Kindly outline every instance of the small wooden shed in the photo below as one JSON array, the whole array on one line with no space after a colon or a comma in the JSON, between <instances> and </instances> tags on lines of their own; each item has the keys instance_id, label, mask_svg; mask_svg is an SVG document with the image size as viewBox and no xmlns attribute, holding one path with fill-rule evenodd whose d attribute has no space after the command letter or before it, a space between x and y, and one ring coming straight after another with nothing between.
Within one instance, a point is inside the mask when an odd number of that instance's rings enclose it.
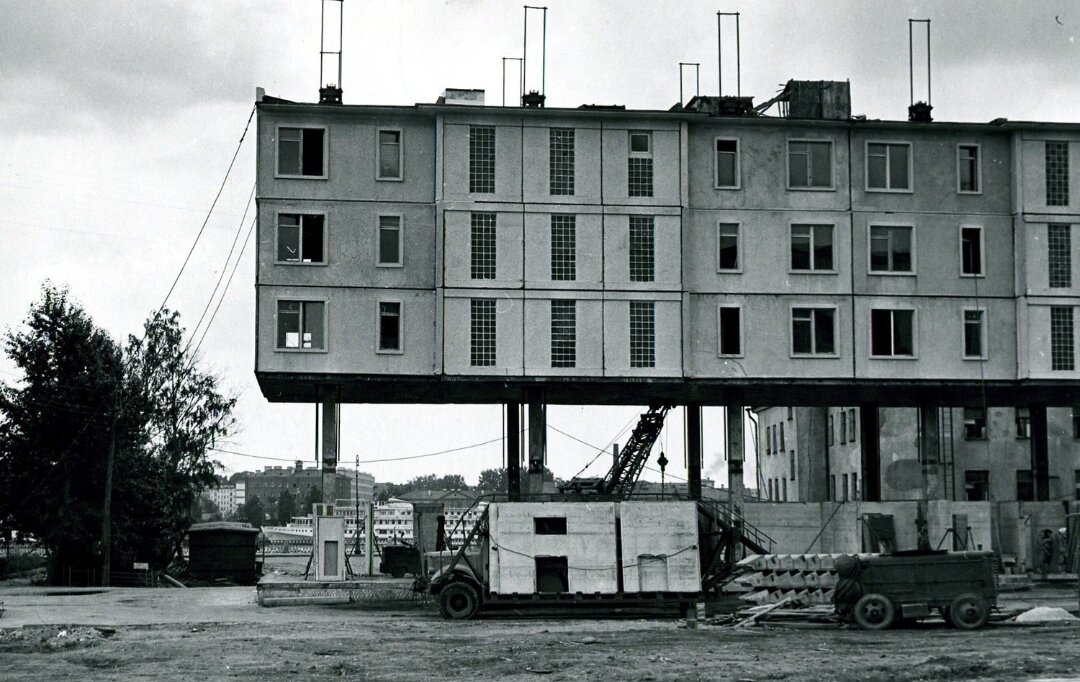
<instances>
[{"instance_id":1,"label":"small wooden shed","mask_svg":"<svg viewBox=\"0 0 1080 682\"><path fill-rule=\"evenodd\" d=\"M258 581L257 544L259 530L247 524L232 522L209 522L192 525L189 530L189 560L188 575L198 580L229 579L241 584L254 584Z\"/></svg>"}]
</instances>

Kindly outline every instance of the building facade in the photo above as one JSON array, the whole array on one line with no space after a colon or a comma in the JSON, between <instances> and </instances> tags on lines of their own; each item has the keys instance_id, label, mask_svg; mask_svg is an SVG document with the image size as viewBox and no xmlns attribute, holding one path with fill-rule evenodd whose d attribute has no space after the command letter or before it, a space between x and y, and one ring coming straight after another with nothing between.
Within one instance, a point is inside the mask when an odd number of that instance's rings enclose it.
<instances>
[{"instance_id":1,"label":"building facade","mask_svg":"<svg viewBox=\"0 0 1080 682\"><path fill-rule=\"evenodd\" d=\"M283 491L287 491L296 498L298 504L302 503L312 488L320 490L325 483L320 468L305 468L299 459L293 467L267 466L261 472L245 472L235 475L237 504L243 504L257 497L270 512ZM331 477L332 495L331 500L339 500L352 506L358 499L361 503L371 501L375 478L368 473L340 470ZM311 510L299 510L309 514Z\"/></svg>"}]
</instances>

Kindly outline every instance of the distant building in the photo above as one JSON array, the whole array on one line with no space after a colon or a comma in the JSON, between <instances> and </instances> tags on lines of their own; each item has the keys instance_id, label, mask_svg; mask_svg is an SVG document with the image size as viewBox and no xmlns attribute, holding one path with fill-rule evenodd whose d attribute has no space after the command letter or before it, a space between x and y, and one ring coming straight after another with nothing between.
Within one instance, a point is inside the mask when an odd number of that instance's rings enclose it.
<instances>
[{"instance_id":1,"label":"distant building","mask_svg":"<svg viewBox=\"0 0 1080 682\"><path fill-rule=\"evenodd\" d=\"M482 514L487 505L487 500L477 501L477 492L455 490L451 491L421 490L411 492L401 495L400 499L411 503L418 502L437 502L443 504L443 513L445 520L444 528L447 535L451 540L459 542L464 540ZM378 533L378 524L375 529Z\"/></svg>"},{"instance_id":2,"label":"distant building","mask_svg":"<svg viewBox=\"0 0 1080 682\"><path fill-rule=\"evenodd\" d=\"M201 492L202 497L214 503L223 517L228 517L235 513L238 505L236 485L223 485L219 487L209 488Z\"/></svg>"},{"instance_id":3,"label":"distant building","mask_svg":"<svg viewBox=\"0 0 1080 682\"><path fill-rule=\"evenodd\" d=\"M312 488L321 489L323 479L321 470L315 467L305 468L302 461L297 460L293 467L267 466L262 472L245 472L236 476L238 492L242 487L243 493L237 492L237 504L246 503L257 497L268 507L276 503L281 493L287 490L298 498L298 504L302 502ZM374 482L373 476L367 473L338 470L333 476L333 493L331 499L349 500L351 503L358 499L362 502L371 501ZM298 510L309 514L311 510Z\"/></svg>"}]
</instances>

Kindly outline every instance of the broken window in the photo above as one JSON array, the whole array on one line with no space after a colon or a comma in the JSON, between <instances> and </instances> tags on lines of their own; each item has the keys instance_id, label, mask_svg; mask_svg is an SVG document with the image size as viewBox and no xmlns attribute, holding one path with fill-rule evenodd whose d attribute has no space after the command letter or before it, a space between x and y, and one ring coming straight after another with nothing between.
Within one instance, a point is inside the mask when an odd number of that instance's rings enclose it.
<instances>
[{"instance_id":1,"label":"broken window","mask_svg":"<svg viewBox=\"0 0 1080 682\"><path fill-rule=\"evenodd\" d=\"M402 180L402 146L401 142L402 132L398 130L378 130L377 167L377 180Z\"/></svg>"},{"instance_id":2,"label":"broken window","mask_svg":"<svg viewBox=\"0 0 1080 682\"><path fill-rule=\"evenodd\" d=\"M866 180L867 190L890 191L909 191L911 187L911 145L907 143L867 143Z\"/></svg>"},{"instance_id":3,"label":"broken window","mask_svg":"<svg viewBox=\"0 0 1080 682\"><path fill-rule=\"evenodd\" d=\"M277 261L292 263L325 263L324 237L325 216L306 214L283 214L278 215L278 230Z\"/></svg>"},{"instance_id":4,"label":"broken window","mask_svg":"<svg viewBox=\"0 0 1080 682\"><path fill-rule=\"evenodd\" d=\"M536 588L538 593L564 593L569 591L568 576L568 566L567 557L563 556L535 556Z\"/></svg>"},{"instance_id":5,"label":"broken window","mask_svg":"<svg viewBox=\"0 0 1080 682\"><path fill-rule=\"evenodd\" d=\"M401 334L401 303L394 301L379 301L378 335L378 350L384 352L398 352L402 351Z\"/></svg>"},{"instance_id":6,"label":"broken window","mask_svg":"<svg viewBox=\"0 0 1080 682\"><path fill-rule=\"evenodd\" d=\"M870 273L913 273L913 226L880 225L871 225L870 230Z\"/></svg>"},{"instance_id":7,"label":"broken window","mask_svg":"<svg viewBox=\"0 0 1080 682\"><path fill-rule=\"evenodd\" d=\"M737 306L719 306L718 311L718 354L722 356L741 356L741 308Z\"/></svg>"},{"instance_id":8,"label":"broken window","mask_svg":"<svg viewBox=\"0 0 1080 682\"><path fill-rule=\"evenodd\" d=\"M736 223L718 223L717 230L718 255L717 266L718 271L736 271L740 269L739 246L740 225Z\"/></svg>"},{"instance_id":9,"label":"broken window","mask_svg":"<svg viewBox=\"0 0 1080 682\"><path fill-rule=\"evenodd\" d=\"M985 501L989 500L989 470L965 470L965 499L968 501Z\"/></svg>"},{"instance_id":10,"label":"broken window","mask_svg":"<svg viewBox=\"0 0 1080 682\"><path fill-rule=\"evenodd\" d=\"M325 349L325 302L318 301L279 300L277 311L277 349Z\"/></svg>"},{"instance_id":11,"label":"broken window","mask_svg":"<svg viewBox=\"0 0 1080 682\"><path fill-rule=\"evenodd\" d=\"M534 517L534 533L537 535L567 535L567 521L565 517Z\"/></svg>"},{"instance_id":12,"label":"broken window","mask_svg":"<svg viewBox=\"0 0 1080 682\"><path fill-rule=\"evenodd\" d=\"M739 149L739 140L733 139L716 138L715 143L715 187L723 189L738 188L740 184Z\"/></svg>"},{"instance_id":13,"label":"broken window","mask_svg":"<svg viewBox=\"0 0 1080 682\"><path fill-rule=\"evenodd\" d=\"M958 180L958 192L963 193L977 193L981 191L980 165L979 154L979 146L972 144L962 144L957 146Z\"/></svg>"},{"instance_id":14,"label":"broken window","mask_svg":"<svg viewBox=\"0 0 1080 682\"><path fill-rule=\"evenodd\" d=\"M788 188L810 189L832 188L833 183L832 156L832 141L818 141L792 140L788 143Z\"/></svg>"},{"instance_id":15,"label":"broken window","mask_svg":"<svg viewBox=\"0 0 1080 682\"><path fill-rule=\"evenodd\" d=\"M965 407L963 410L964 434L965 440L982 440L987 438L987 431L986 410L982 407Z\"/></svg>"},{"instance_id":16,"label":"broken window","mask_svg":"<svg viewBox=\"0 0 1080 682\"><path fill-rule=\"evenodd\" d=\"M833 271L833 225L791 224L791 269L800 271L807 270L816 270Z\"/></svg>"},{"instance_id":17,"label":"broken window","mask_svg":"<svg viewBox=\"0 0 1080 682\"><path fill-rule=\"evenodd\" d=\"M291 176L324 177L324 148L325 128L299 128L283 127L278 129L278 175Z\"/></svg>"}]
</instances>

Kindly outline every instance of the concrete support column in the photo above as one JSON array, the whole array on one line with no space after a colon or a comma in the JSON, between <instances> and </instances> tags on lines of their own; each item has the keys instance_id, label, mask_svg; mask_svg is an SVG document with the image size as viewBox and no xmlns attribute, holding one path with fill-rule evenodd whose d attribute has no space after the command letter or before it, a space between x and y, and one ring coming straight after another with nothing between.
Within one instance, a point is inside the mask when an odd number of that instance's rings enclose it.
<instances>
[{"instance_id":1,"label":"concrete support column","mask_svg":"<svg viewBox=\"0 0 1080 682\"><path fill-rule=\"evenodd\" d=\"M863 404L859 408L860 426L859 432L861 456L862 500L867 501L880 501L881 495L880 423L878 404Z\"/></svg>"},{"instance_id":2,"label":"concrete support column","mask_svg":"<svg viewBox=\"0 0 1080 682\"><path fill-rule=\"evenodd\" d=\"M1030 432L1031 466L1035 489L1035 499L1039 501L1048 501L1050 497L1049 482L1048 441L1047 408L1046 404L1033 404L1029 406L1030 414Z\"/></svg>"},{"instance_id":3,"label":"concrete support column","mask_svg":"<svg viewBox=\"0 0 1080 682\"><path fill-rule=\"evenodd\" d=\"M322 501L326 504L332 504L335 500L335 487L334 483L339 452L340 428L340 405L337 399L337 390L326 392L322 399L322 422L321 426L322 440L321 462L322 476Z\"/></svg>"},{"instance_id":4,"label":"concrete support column","mask_svg":"<svg viewBox=\"0 0 1080 682\"><path fill-rule=\"evenodd\" d=\"M923 474L923 499L943 499L947 497L942 489L940 473L941 454L940 450L941 438L940 411L936 406L919 406L919 441L918 445Z\"/></svg>"},{"instance_id":5,"label":"concrete support column","mask_svg":"<svg viewBox=\"0 0 1080 682\"><path fill-rule=\"evenodd\" d=\"M521 490L521 439L520 404L515 401L505 404L506 418L505 422L506 426L505 441L506 450L507 490L508 497L512 501L520 500Z\"/></svg>"},{"instance_id":6,"label":"concrete support column","mask_svg":"<svg viewBox=\"0 0 1080 682\"><path fill-rule=\"evenodd\" d=\"M687 404L685 408L685 438L687 457L688 493L692 500L701 500L702 437L702 408L700 404Z\"/></svg>"},{"instance_id":7,"label":"concrete support column","mask_svg":"<svg viewBox=\"0 0 1080 682\"><path fill-rule=\"evenodd\" d=\"M725 409L726 437L726 449L728 460L728 484L733 508L741 513L743 502L743 464L745 447L744 436L743 405L727 405Z\"/></svg>"},{"instance_id":8,"label":"concrete support column","mask_svg":"<svg viewBox=\"0 0 1080 682\"><path fill-rule=\"evenodd\" d=\"M546 462L546 405L534 396L528 405L528 430L529 434L528 447L528 462L526 492L534 495L543 493L543 479Z\"/></svg>"}]
</instances>

